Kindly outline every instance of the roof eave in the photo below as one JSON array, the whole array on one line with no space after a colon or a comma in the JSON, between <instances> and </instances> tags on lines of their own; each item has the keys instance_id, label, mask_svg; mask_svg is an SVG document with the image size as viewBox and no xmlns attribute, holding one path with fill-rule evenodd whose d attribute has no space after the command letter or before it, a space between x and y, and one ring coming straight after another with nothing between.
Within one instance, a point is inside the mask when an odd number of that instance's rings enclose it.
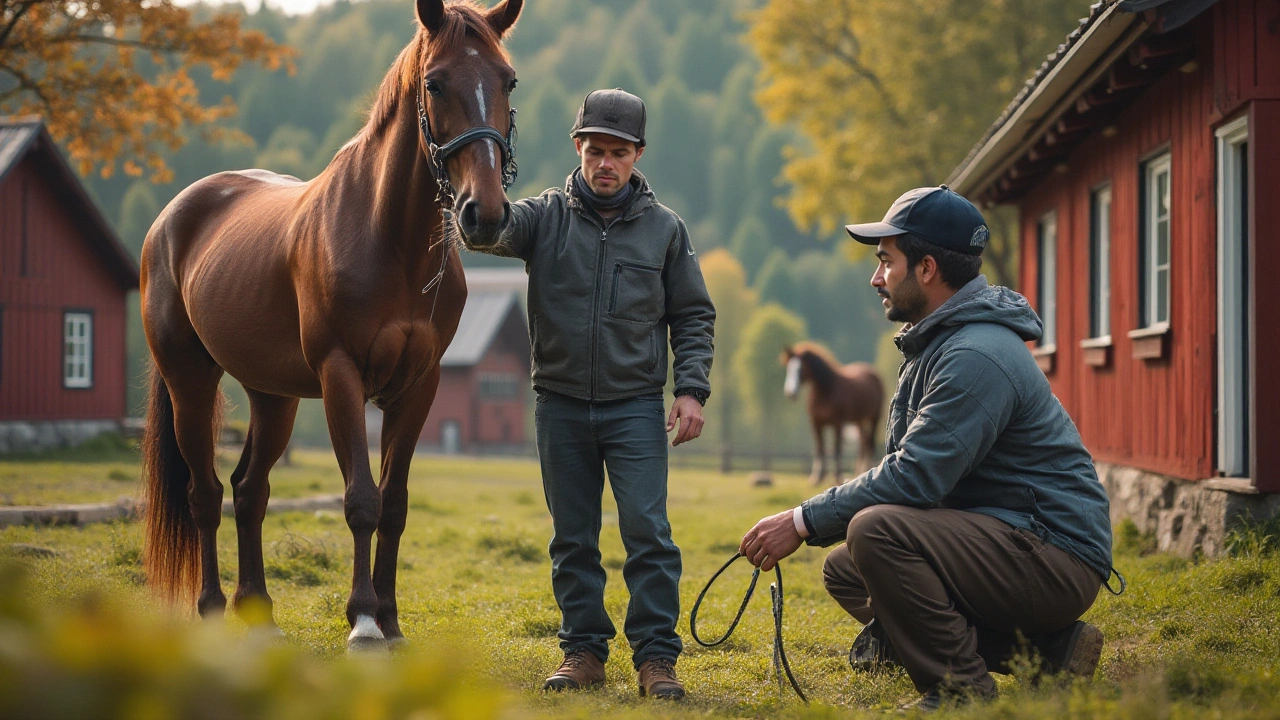
<instances>
[{"instance_id":1,"label":"roof eave","mask_svg":"<svg viewBox=\"0 0 1280 720\"><path fill-rule=\"evenodd\" d=\"M1113 4L1106 8L1085 32L1004 122L993 128L988 137L948 178L947 184L963 196L977 198L1048 129L1050 124L1086 90L1110 61L1143 35L1149 24L1142 16L1125 12Z\"/></svg>"}]
</instances>

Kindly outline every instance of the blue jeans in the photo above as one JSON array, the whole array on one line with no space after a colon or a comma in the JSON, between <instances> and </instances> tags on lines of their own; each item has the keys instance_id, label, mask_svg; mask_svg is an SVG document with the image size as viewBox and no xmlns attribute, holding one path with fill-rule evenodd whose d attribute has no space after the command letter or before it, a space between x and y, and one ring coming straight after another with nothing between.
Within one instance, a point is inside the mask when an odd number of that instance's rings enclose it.
<instances>
[{"instance_id":1,"label":"blue jeans","mask_svg":"<svg viewBox=\"0 0 1280 720\"><path fill-rule=\"evenodd\" d=\"M678 585L682 567L679 549L673 544L667 513L667 441L662 394L612 401L590 402L539 389L535 413L536 434L545 495L553 521L554 534L550 544L553 592L563 616L559 636L563 650L587 649L603 661L608 658L609 642L617 633L604 608L605 573L599 548L605 468L616 501L620 533L627 555L622 574L630 595L624 627L636 668L647 659L659 657L675 660L683 649L675 629L679 614Z\"/></svg>"}]
</instances>

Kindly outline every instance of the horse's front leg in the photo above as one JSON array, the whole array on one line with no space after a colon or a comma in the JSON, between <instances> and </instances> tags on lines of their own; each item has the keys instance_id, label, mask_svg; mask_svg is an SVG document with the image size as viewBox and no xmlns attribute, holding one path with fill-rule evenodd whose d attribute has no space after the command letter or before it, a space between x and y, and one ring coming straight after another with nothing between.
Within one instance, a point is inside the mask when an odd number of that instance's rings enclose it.
<instances>
[{"instance_id":1,"label":"horse's front leg","mask_svg":"<svg viewBox=\"0 0 1280 720\"><path fill-rule=\"evenodd\" d=\"M382 503L382 514L377 530L378 539L373 572L373 583L378 599L377 621L389 644L396 647L406 642L398 623L398 612L396 596L396 580L399 544L406 522L408 504L407 481L412 457L423 426L434 399L441 378L438 365L424 380L419 388L385 410L381 441L382 458L380 487Z\"/></svg>"},{"instance_id":2,"label":"horse's front leg","mask_svg":"<svg viewBox=\"0 0 1280 720\"><path fill-rule=\"evenodd\" d=\"M814 439L814 457L810 480L813 485L822 485L826 470L825 463L825 452L823 432L823 425L817 421L812 421L812 428Z\"/></svg>"},{"instance_id":3,"label":"horse's front leg","mask_svg":"<svg viewBox=\"0 0 1280 720\"><path fill-rule=\"evenodd\" d=\"M833 432L834 436L833 445L834 481L836 485L841 485L844 481L842 462L843 434L846 426L841 421L834 424Z\"/></svg>"},{"instance_id":4,"label":"horse's front leg","mask_svg":"<svg viewBox=\"0 0 1280 720\"><path fill-rule=\"evenodd\" d=\"M344 355L333 352L319 369L325 410L333 448L344 479L344 514L354 542L354 556L352 586L346 609L347 618L352 628L347 644L349 652L386 649L385 637L376 623L378 600L371 580L370 559L372 534L377 527L381 516L381 497L371 475L364 412L365 395L360 372L352 360Z\"/></svg>"}]
</instances>

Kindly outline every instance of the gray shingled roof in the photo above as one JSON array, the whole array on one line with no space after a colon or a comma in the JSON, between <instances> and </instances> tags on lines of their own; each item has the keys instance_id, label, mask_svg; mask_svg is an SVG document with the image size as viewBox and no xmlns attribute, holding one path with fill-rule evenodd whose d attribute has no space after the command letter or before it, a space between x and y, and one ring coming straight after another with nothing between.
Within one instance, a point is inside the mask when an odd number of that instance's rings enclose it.
<instances>
[{"instance_id":1,"label":"gray shingled roof","mask_svg":"<svg viewBox=\"0 0 1280 720\"><path fill-rule=\"evenodd\" d=\"M31 144L40 136L41 122L37 119L28 119L24 118L9 122L0 119L0 180L2 180L24 155Z\"/></svg>"},{"instance_id":2,"label":"gray shingled roof","mask_svg":"<svg viewBox=\"0 0 1280 720\"><path fill-rule=\"evenodd\" d=\"M493 342L510 313L515 312L519 315L518 293L513 290L490 291L486 290L470 290L454 339L441 358L441 366L472 366L480 361Z\"/></svg>"}]
</instances>

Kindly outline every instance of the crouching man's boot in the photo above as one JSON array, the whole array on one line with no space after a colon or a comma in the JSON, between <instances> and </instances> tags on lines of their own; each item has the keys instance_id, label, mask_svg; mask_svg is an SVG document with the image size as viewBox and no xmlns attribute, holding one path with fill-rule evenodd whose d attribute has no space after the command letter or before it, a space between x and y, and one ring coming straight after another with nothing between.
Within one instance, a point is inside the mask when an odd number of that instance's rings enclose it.
<instances>
[{"instance_id":1,"label":"crouching man's boot","mask_svg":"<svg viewBox=\"0 0 1280 720\"><path fill-rule=\"evenodd\" d=\"M603 685L605 678L605 672L603 662L589 651L582 649L568 651L556 672L546 679L543 686L544 691L576 690Z\"/></svg>"},{"instance_id":2,"label":"crouching man's boot","mask_svg":"<svg viewBox=\"0 0 1280 720\"><path fill-rule=\"evenodd\" d=\"M681 683L676 676L673 662L666 658L650 658L642 663L639 669L639 691L641 696L649 696L657 699L680 700L685 696L685 691Z\"/></svg>"}]
</instances>

